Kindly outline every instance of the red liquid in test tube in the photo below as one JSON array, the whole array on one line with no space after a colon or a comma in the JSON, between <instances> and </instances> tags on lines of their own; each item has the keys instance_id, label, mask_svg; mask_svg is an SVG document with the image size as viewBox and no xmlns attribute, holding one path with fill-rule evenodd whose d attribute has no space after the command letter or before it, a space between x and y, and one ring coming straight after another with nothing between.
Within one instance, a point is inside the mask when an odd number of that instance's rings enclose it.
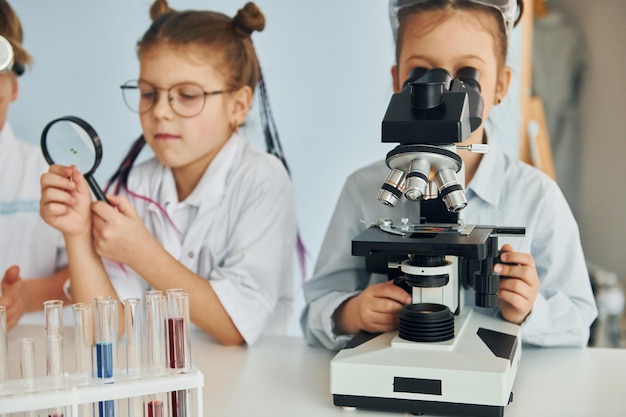
<instances>
[{"instance_id":1,"label":"red liquid in test tube","mask_svg":"<svg viewBox=\"0 0 626 417\"><path fill-rule=\"evenodd\" d=\"M171 289L167 291L168 305L167 333L168 341L168 367L177 373L181 373L185 372L189 358L187 356L188 342L187 337L189 312L188 307L188 294L179 289ZM186 417L188 408L186 390L178 390L170 393L171 413L171 417Z\"/></svg>"},{"instance_id":2,"label":"red liquid in test tube","mask_svg":"<svg viewBox=\"0 0 626 417\"><path fill-rule=\"evenodd\" d=\"M173 369L181 369L185 367L185 349L184 342L185 344L184 319L181 317L168 318L169 351L170 352L169 359L169 367Z\"/></svg>"},{"instance_id":3,"label":"red liquid in test tube","mask_svg":"<svg viewBox=\"0 0 626 417\"><path fill-rule=\"evenodd\" d=\"M156 401L149 401L147 405L148 414L147 417L163 417L163 413L164 409L162 401L154 400Z\"/></svg>"},{"instance_id":4,"label":"red liquid in test tube","mask_svg":"<svg viewBox=\"0 0 626 417\"><path fill-rule=\"evenodd\" d=\"M185 369L185 342L184 321L182 317L174 317L167 320L168 325L169 361L169 367L172 369ZM172 391L171 394L172 417L184 417L186 414L186 390Z\"/></svg>"}]
</instances>

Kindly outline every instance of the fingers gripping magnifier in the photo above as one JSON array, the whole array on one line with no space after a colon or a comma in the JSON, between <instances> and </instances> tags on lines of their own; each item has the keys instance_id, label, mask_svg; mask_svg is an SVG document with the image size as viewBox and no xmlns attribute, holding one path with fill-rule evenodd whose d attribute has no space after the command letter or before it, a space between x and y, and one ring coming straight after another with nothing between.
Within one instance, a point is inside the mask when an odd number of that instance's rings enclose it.
<instances>
[{"instance_id":1,"label":"fingers gripping magnifier","mask_svg":"<svg viewBox=\"0 0 626 417\"><path fill-rule=\"evenodd\" d=\"M83 120L74 116L65 116L51 121L44 128L41 138L41 148L45 159L50 165L55 164L70 166L74 165L84 176L91 190L97 199L109 203L105 195L93 176L94 172L101 162L102 154L101 140L93 127Z\"/></svg>"}]
</instances>

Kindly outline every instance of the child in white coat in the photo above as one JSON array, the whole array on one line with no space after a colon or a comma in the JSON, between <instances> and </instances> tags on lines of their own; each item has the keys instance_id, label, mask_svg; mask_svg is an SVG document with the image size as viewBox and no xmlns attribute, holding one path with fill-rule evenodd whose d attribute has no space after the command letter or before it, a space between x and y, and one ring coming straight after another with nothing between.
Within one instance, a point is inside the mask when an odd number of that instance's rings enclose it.
<instances>
[{"instance_id":1,"label":"child in white coat","mask_svg":"<svg viewBox=\"0 0 626 417\"><path fill-rule=\"evenodd\" d=\"M543 346L586 346L589 336L589 328L597 314L576 222L558 186L542 172L507 155L494 142L486 138L483 123L462 145L479 144L487 140L491 150L485 155L459 150L465 169L465 193L468 201L464 213L466 224L518 226L525 227L526 235L514 241L502 238L502 262L493 267L500 276L499 313L505 320L522 325L522 341ZM394 208L383 206L374 198L389 170L383 160L354 172L347 180L329 226L312 279L305 283L304 293L307 304L301 318L302 328L309 343L339 350L357 331L388 332L398 328L398 316L404 305L411 303L411 298L405 290L387 280L386 275L367 273L363 259L351 255L350 241L367 227L360 220L415 218L417 203L404 199ZM396 62L391 71L395 93L399 92L413 68L443 68L454 76L465 66L478 69L484 108L482 120L487 119L493 106L500 103L508 91L512 70L506 64L508 39L522 3L515 0L390 0L392 26L396 40ZM474 298L466 295L466 301Z\"/></svg>"},{"instance_id":2,"label":"child in white coat","mask_svg":"<svg viewBox=\"0 0 626 417\"><path fill-rule=\"evenodd\" d=\"M60 233L44 223L39 215L40 176L48 167L38 147L17 138L7 120L7 114L11 103L18 99L19 91L19 78L33 59L22 45L23 33L19 18L6 0L0 0L0 56L7 58L6 62L0 63L0 167L2 171L0 175L0 305L5 307L7 326L11 328L19 323L44 325L43 302L52 299L68 300L61 288L68 275L63 241ZM65 315L67 320L71 319L71 310L68 306Z\"/></svg>"},{"instance_id":3,"label":"child in white coat","mask_svg":"<svg viewBox=\"0 0 626 417\"><path fill-rule=\"evenodd\" d=\"M70 293L73 301L90 301L96 296L109 295L119 300L141 296L146 289L183 288L189 295L191 322L223 344L231 345L252 344L264 333L284 333L292 302L292 274L297 232L294 200L290 178L280 159L246 143L238 128L246 119L255 89L261 77L259 66L250 36L264 27L264 16L253 3L246 4L234 18L210 11L173 11L164 0L157 0L152 7L153 22L138 44L140 77L121 86L127 105L139 113L143 132L115 178L120 194L107 196L110 204L92 201L85 178L74 167L54 166L42 178L41 213L46 222L62 231L67 247L70 270ZM133 159L145 142L155 154L153 158L131 169Z\"/></svg>"}]
</instances>

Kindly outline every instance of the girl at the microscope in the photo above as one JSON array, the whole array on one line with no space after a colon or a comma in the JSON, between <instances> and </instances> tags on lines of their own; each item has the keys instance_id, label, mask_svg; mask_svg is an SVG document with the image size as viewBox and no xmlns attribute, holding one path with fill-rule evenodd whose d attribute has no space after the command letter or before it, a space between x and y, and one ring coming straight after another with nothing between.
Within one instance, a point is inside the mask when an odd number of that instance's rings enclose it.
<instances>
[{"instance_id":1,"label":"girl at the microscope","mask_svg":"<svg viewBox=\"0 0 626 417\"><path fill-rule=\"evenodd\" d=\"M523 342L545 346L567 345L584 347L588 340L590 326L597 314L576 223L557 184L538 170L503 153L496 141L489 137L490 152L485 155L459 150L465 166L467 206L463 213L467 224L518 226L526 227L526 236L503 245L502 263L493 268L500 274L499 311L504 319L522 325ZM358 170L347 179L326 234L312 279L305 283L304 292L307 304L301 318L302 329L309 343L339 350L357 331L385 332L397 329L399 314L405 304L411 303L411 297L401 288L388 281L385 275L366 273L363 257L351 256L351 240L368 227L360 220L375 221L380 218L400 219L415 214L415 203L403 198L394 209L380 204L374 197L390 170L382 161ZM444 68L453 75L464 66L479 69L485 121L492 107L503 100L509 87L512 70L506 64L508 38L522 11L522 1L468 0L390 0L390 13L396 44L396 63L392 68L393 89L398 93L413 68ZM483 124L462 144L481 143L487 140ZM470 293L465 299L474 300Z\"/></svg>"},{"instance_id":2,"label":"girl at the microscope","mask_svg":"<svg viewBox=\"0 0 626 417\"><path fill-rule=\"evenodd\" d=\"M262 333L284 333L291 308L293 263L296 241L295 205L289 175L280 160L245 142L238 130L247 116L260 75L259 65L251 40L251 33L264 29L264 16L254 3L247 3L234 18L210 11L172 11L164 0L156 0L151 10L154 21L138 44L140 67L139 79L125 84L122 88L128 106L140 114L143 135L133 146L115 178L121 194L107 196L112 206L102 202L93 203L86 180L74 167L54 166L42 178L41 214L47 223L63 232L69 260L71 301L91 301L97 296L111 296L117 299L142 296L146 289L182 288L189 293L191 322L222 343L230 345L253 344ZM135 158L146 142L156 156L131 170Z\"/></svg>"}]
</instances>

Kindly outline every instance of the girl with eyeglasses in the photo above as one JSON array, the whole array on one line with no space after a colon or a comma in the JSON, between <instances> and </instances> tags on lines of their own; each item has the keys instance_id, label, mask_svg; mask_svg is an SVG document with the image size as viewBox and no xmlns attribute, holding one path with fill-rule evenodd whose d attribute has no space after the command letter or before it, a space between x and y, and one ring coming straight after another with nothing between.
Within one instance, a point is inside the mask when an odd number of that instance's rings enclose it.
<instances>
[{"instance_id":1,"label":"girl with eyeglasses","mask_svg":"<svg viewBox=\"0 0 626 417\"><path fill-rule=\"evenodd\" d=\"M465 169L465 190L467 205L463 212L466 225L525 226L526 234L521 238L500 237L503 263L493 269L500 275L499 308L492 312L522 326L522 341L543 346L583 346L587 344L590 326L597 314L576 222L557 184L538 170L504 153L496 141L486 135L483 122L462 145L489 143L490 149L486 155L459 150ZM384 160L358 170L347 179L325 237L312 278L304 284L306 306L301 317L301 325L309 343L340 350L359 330L374 333L392 331L398 329L398 318L403 306L412 303L410 295L383 275L370 273L366 270L363 257L351 256L351 241L368 227L361 220L370 221L407 218L417 221L416 203L403 198L394 208L383 206L375 198L381 183L390 172ZM499 104L506 96L513 71L505 63L509 36L522 11L522 0L390 0L390 14L396 47L396 61L391 70L394 92L398 93L414 68L443 68L454 76L464 67L472 67L478 70L484 107L482 121L487 119L493 106ZM470 292L464 296L466 304L471 304L474 295Z\"/></svg>"},{"instance_id":2,"label":"girl with eyeglasses","mask_svg":"<svg viewBox=\"0 0 626 417\"><path fill-rule=\"evenodd\" d=\"M61 287L67 278L67 271L64 246L60 233L44 223L39 216L40 175L46 171L48 167L38 147L17 137L7 119L9 108L19 97L19 78L32 63L32 57L23 46L23 32L21 22L8 1L0 0L0 215L0 306L6 307L6 318L8 329L19 323L44 325L43 302L50 299L68 301ZM65 319L71 319L71 309L66 308Z\"/></svg>"},{"instance_id":3,"label":"girl with eyeglasses","mask_svg":"<svg viewBox=\"0 0 626 417\"><path fill-rule=\"evenodd\" d=\"M293 262L297 238L295 208L292 187L271 118L259 65L250 35L264 28L264 16L254 3L247 3L233 18L211 11L173 11L164 0L156 0L151 9L153 23L138 43L139 79L123 84L122 90L126 104L139 114L143 133L110 181L116 195L107 195L111 205L92 201L85 180L74 167L54 166L42 178L41 213L46 222L62 231L67 245L70 270L70 292L72 301L90 301L96 296L109 295L119 300L140 296L148 289L183 288L190 296L190 317L193 324L226 345L252 344L264 333L284 333L291 309ZM246 142L239 128L245 120L258 85L267 143L271 155ZM134 161L145 143L153 152L155 157L135 166Z\"/></svg>"}]
</instances>

